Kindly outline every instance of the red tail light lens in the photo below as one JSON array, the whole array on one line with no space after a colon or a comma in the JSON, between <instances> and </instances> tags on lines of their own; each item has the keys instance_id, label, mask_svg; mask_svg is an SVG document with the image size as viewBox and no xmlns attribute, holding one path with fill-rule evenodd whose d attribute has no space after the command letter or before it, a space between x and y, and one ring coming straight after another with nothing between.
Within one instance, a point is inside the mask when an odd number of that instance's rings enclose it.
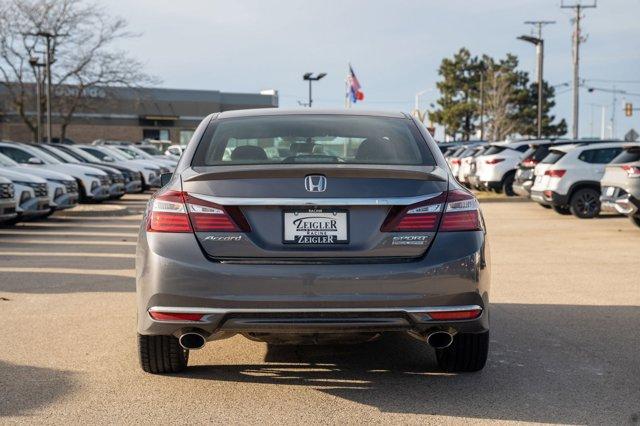
<instances>
[{"instance_id":1,"label":"red tail light lens","mask_svg":"<svg viewBox=\"0 0 640 426\"><path fill-rule=\"evenodd\" d=\"M187 313L174 313L164 312L150 311L149 314L154 320L161 321L200 321L204 315L203 314Z\"/></svg>"},{"instance_id":2,"label":"red tail light lens","mask_svg":"<svg viewBox=\"0 0 640 426\"><path fill-rule=\"evenodd\" d=\"M494 159L489 159L485 160L485 163L489 165L492 165L497 164L505 160L504 158L492 158Z\"/></svg>"},{"instance_id":3,"label":"red tail light lens","mask_svg":"<svg viewBox=\"0 0 640 426\"><path fill-rule=\"evenodd\" d=\"M184 192L174 191L168 191L158 194L153 200L147 225L147 231L158 232L240 232L250 232L250 226L240 211L237 207L224 207L208 201L202 200Z\"/></svg>"},{"instance_id":4,"label":"red tail light lens","mask_svg":"<svg viewBox=\"0 0 640 426\"><path fill-rule=\"evenodd\" d=\"M565 175L566 171L566 170L557 169L555 170L546 170L544 174L553 178L561 178Z\"/></svg>"},{"instance_id":5,"label":"red tail light lens","mask_svg":"<svg viewBox=\"0 0 640 426\"><path fill-rule=\"evenodd\" d=\"M431 232L436 230L442 216L440 230L445 232L481 230L478 204L473 195L461 190L453 190L421 203L405 207L396 207L392 209L381 227L381 232Z\"/></svg>"},{"instance_id":6,"label":"red tail light lens","mask_svg":"<svg viewBox=\"0 0 640 426\"><path fill-rule=\"evenodd\" d=\"M185 205L184 194L178 191L166 191L166 192L156 195L152 201L147 224L147 231L158 232L183 233L193 232L191 226Z\"/></svg>"},{"instance_id":7,"label":"red tail light lens","mask_svg":"<svg viewBox=\"0 0 640 426\"><path fill-rule=\"evenodd\" d=\"M470 309L472 310L452 311L446 311L428 312L428 315L434 320L465 320L478 318L483 311L480 309Z\"/></svg>"},{"instance_id":8,"label":"red tail light lens","mask_svg":"<svg viewBox=\"0 0 640 426\"><path fill-rule=\"evenodd\" d=\"M522 161L522 165L526 167L535 167L538 163L538 161L532 158L529 158Z\"/></svg>"},{"instance_id":9,"label":"red tail light lens","mask_svg":"<svg viewBox=\"0 0 640 426\"><path fill-rule=\"evenodd\" d=\"M626 171L629 177L640 178L640 167L637 166L625 165L621 167L623 168L622 169Z\"/></svg>"},{"instance_id":10,"label":"red tail light lens","mask_svg":"<svg viewBox=\"0 0 640 426\"><path fill-rule=\"evenodd\" d=\"M451 163L454 165L459 165L461 164L461 160L457 158L455 158L451 160Z\"/></svg>"}]
</instances>

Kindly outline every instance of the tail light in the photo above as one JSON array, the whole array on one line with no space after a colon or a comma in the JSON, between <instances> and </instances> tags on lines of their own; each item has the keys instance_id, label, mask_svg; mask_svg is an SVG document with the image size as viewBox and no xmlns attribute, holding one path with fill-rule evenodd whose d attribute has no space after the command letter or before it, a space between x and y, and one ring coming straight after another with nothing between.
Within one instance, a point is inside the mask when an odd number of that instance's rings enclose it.
<instances>
[{"instance_id":1,"label":"tail light","mask_svg":"<svg viewBox=\"0 0 640 426\"><path fill-rule=\"evenodd\" d=\"M535 167L538 163L538 161L533 158L529 158L522 161L522 165L526 167Z\"/></svg>"},{"instance_id":2,"label":"tail light","mask_svg":"<svg viewBox=\"0 0 640 426\"><path fill-rule=\"evenodd\" d=\"M149 214L146 230L154 232L172 232L176 233L201 232L249 232L250 228L248 223L237 207L231 208L221 206L195 197L187 193L178 191L166 191L154 197Z\"/></svg>"},{"instance_id":3,"label":"tail light","mask_svg":"<svg viewBox=\"0 0 640 426\"><path fill-rule=\"evenodd\" d=\"M485 160L485 163L489 165L492 165L497 164L505 160L504 158L492 158L494 159L489 159Z\"/></svg>"},{"instance_id":4,"label":"tail light","mask_svg":"<svg viewBox=\"0 0 640 426\"><path fill-rule=\"evenodd\" d=\"M440 230L445 232L481 230L481 225L479 215L479 204L473 195L461 190L452 190L424 202L404 207L395 207L391 209L381 228L381 232L429 232L436 231L440 222Z\"/></svg>"},{"instance_id":5,"label":"tail light","mask_svg":"<svg viewBox=\"0 0 640 426\"><path fill-rule=\"evenodd\" d=\"M621 167L623 168L622 169L626 171L628 175L628 177L636 178L640 178L640 167L636 166L629 165L625 165Z\"/></svg>"},{"instance_id":6,"label":"tail light","mask_svg":"<svg viewBox=\"0 0 640 426\"><path fill-rule=\"evenodd\" d=\"M558 169L554 169L556 170L546 170L544 174L552 178L561 178L565 175L566 171L567 170Z\"/></svg>"},{"instance_id":7,"label":"tail light","mask_svg":"<svg viewBox=\"0 0 640 426\"><path fill-rule=\"evenodd\" d=\"M451 160L451 164L454 165L459 165L461 164L461 160L457 158L455 158Z\"/></svg>"}]
</instances>

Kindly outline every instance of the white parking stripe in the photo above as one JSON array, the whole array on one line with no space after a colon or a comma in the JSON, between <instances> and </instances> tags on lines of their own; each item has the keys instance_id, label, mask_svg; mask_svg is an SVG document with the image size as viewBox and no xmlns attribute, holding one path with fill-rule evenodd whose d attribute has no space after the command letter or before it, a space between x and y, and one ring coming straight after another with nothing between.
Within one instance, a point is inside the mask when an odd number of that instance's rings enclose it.
<instances>
[{"instance_id":1,"label":"white parking stripe","mask_svg":"<svg viewBox=\"0 0 640 426\"><path fill-rule=\"evenodd\" d=\"M95 253L73 252L26 252L4 251L0 251L0 256L5 256L9 257L14 256L22 256L45 257L86 257L109 258L135 258L135 254L115 253Z\"/></svg>"},{"instance_id":2,"label":"white parking stripe","mask_svg":"<svg viewBox=\"0 0 640 426\"><path fill-rule=\"evenodd\" d=\"M74 268L44 268L40 267L34 268L4 267L0 267L0 272L13 273L33 273L56 274L85 275L112 276L118 277L135 278L135 271L132 269L116 269L112 270L106 269L85 269L85 270Z\"/></svg>"},{"instance_id":3,"label":"white parking stripe","mask_svg":"<svg viewBox=\"0 0 640 426\"><path fill-rule=\"evenodd\" d=\"M75 240L33 240L11 239L0 239L0 244L8 244L12 245L19 244L35 244L58 245L113 245L134 246L138 243L134 241L97 241Z\"/></svg>"}]
</instances>

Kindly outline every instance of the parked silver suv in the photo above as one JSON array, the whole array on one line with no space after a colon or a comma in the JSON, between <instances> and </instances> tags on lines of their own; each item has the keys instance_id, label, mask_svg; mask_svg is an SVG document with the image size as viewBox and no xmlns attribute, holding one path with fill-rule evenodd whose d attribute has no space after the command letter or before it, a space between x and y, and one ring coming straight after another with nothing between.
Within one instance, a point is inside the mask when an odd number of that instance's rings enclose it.
<instances>
[{"instance_id":1,"label":"parked silver suv","mask_svg":"<svg viewBox=\"0 0 640 426\"><path fill-rule=\"evenodd\" d=\"M274 343L308 344L339 341L368 341L387 331L404 331L435 348L439 367L446 371L478 371L485 365L489 342L489 263L484 222L476 198L456 181L433 139L420 124L407 114L334 111L291 111L273 109L222 112L205 118L196 131L172 177L150 201L139 234L136 259L139 356L143 370L153 373L178 372L187 366L189 350L201 348L208 341L241 334L250 339Z\"/></svg>"},{"instance_id":2,"label":"parked silver suv","mask_svg":"<svg viewBox=\"0 0 640 426\"><path fill-rule=\"evenodd\" d=\"M618 155L606 168L604 175L601 181L602 193L600 198L602 211L619 213L629 216L634 224L640 227L640 144L625 146L623 152Z\"/></svg>"}]
</instances>

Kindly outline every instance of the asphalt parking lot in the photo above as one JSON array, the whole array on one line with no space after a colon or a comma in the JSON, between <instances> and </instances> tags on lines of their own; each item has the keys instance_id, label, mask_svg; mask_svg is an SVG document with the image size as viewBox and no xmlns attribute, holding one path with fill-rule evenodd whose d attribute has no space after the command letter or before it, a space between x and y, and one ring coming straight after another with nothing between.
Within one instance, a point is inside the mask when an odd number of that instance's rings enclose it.
<instances>
[{"instance_id":1,"label":"asphalt parking lot","mask_svg":"<svg viewBox=\"0 0 640 426\"><path fill-rule=\"evenodd\" d=\"M160 377L145 374L138 368L135 344L134 261L136 234L145 198L128 196L118 203L128 206L132 215L59 217L0 230L0 423L19 421L38 423L194 423L211 422L256 423L437 423L493 421L570 423L634 423L640 414L640 233L626 218L617 217L583 220L562 216L531 203L482 203L490 233L493 270L492 299L492 339L488 365L481 373L460 375L438 373L432 351L424 344L401 335L389 335L376 342L355 346L307 347L269 346L239 337L208 344L204 350L192 353L190 370L181 375Z\"/></svg>"}]
</instances>

